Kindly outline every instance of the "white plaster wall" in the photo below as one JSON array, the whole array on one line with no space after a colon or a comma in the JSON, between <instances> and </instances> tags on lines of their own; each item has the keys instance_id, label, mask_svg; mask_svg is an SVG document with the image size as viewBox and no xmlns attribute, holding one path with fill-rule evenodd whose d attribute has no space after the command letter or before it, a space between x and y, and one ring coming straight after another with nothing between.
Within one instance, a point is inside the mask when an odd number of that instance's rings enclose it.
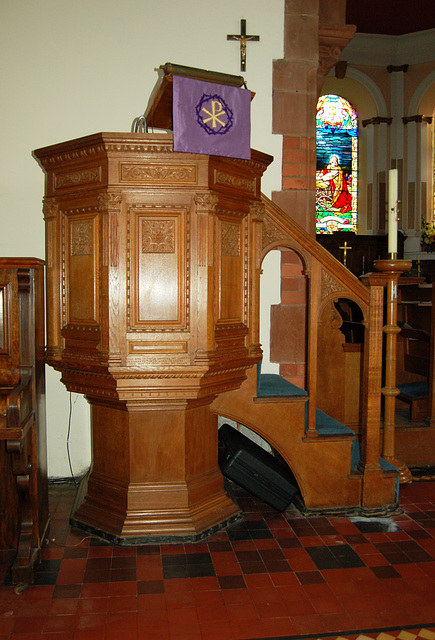
<instances>
[{"instance_id":1,"label":"white plaster wall","mask_svg":"<svg viewBox=\"0 0 435 640\"><path fill-rule=\"evenodd\" d=\"M30 154L34 149L101 131L129 131L134 117L143 113L157 78L155 69L166 61L240 75L239 45L226 39L228 33L239 33L241 17L246 19L248 33L260 34L260 43L248 43L247 71L243 74L250 89L257 93L252 105L252 146L274 156L275 161L263 180L263 191L268 194L281 188L281 137L271 135L272 105L272 61L282 57L284 0L221 0L217 3L206 0L46 0L2 0L0 4L0 115L1 139L0 160L0 256L44 256L44 227L41 209L43 190L43 174ZM47 414L49 474L52 478L70 476L66 447L69 416L69 397L56 372L49 370L47 374ZM73 394L70 439L71 461L75 475L81 475L90 464L91 452L88 405L82 397Z\"/></svg>"},{"instance_id":2,"label":"white plaster wall","mask_svg":"<svg viewBox=\"0 0 435 640\"><path fill-rule=\"evenodd\" d=\"M270 361L270 337L271 309L272 305L280 304L281 300L281 254L280 250L272 250L264 257L261 267L262 271L260 281L260 342L262 346L263 354L262 367L261 369L262 373L270 373L279 374L279 363L274 363Z\"/></svg>"}]
</instances>

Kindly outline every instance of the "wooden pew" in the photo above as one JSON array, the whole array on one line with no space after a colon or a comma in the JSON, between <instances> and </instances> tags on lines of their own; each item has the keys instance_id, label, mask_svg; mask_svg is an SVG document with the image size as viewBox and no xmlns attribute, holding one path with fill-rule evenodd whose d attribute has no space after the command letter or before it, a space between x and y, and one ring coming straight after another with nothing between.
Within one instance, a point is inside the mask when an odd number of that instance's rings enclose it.
<instances>
[{"instance_id":1,"label":"wooden pew","mask_svg":"<svg viewBox=\"0 0 435 640\"><path fill-rule=\"evenodd\" d=\"M425 283L423 278L404 277L400 279L398 292L399 296L398 315L401 328L399 343L401 347L399 353L397 375L399 394L396 399L410 405L410 422L420 422L425 420L428 414L429 381L430 369L430 345L432 316L431 311L432 307L431 303L432 289L431 284Z\"/></svg>"},{"instance_id":2,"label":"wooden pew","mask_svg":"<svg viewBox=\"0 0 435 640\"><path fill-rule=\"evenodd\" d=\"M43 261L34 259L0 258L0 498L2 513L0 520L0 559L11 564L11 580L13 584L27 585L34 582L34 565L38 559L49 521L48 505L45 420L44 335Z\"/></svg>"}]
</instances>

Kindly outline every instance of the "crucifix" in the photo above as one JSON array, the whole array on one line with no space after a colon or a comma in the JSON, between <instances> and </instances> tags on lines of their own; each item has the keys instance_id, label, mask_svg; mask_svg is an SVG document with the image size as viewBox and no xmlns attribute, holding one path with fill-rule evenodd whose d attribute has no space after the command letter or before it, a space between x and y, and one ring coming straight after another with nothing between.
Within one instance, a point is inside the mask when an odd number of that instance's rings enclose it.
<instances>
[{"instance_id":1,"label":"crucifix","mask_svg":"<svg viewBox=\"0 0 435 640\"><path fill-rule=\"evenodd\" d=\"M347 258L347 252L353 248L347 245L347 241L344 241L344 246L339 247L340 250L343 250L343 262L344 266L346 266Z\"/></svg>"},{"instance_id":2,"label":"crucifix","mask_svg":"<svg viewBox=\"0 0 435 640\"><path fill-rule=\"evenodd\" d=\"M261 36L255 35L246 35L246 20L241 18L241 32L239 35L233 34L232 35L228 34L227 36L227 40L233 40L241 42L240 43L241 68L241 72L246 70L246 43L249 41L259 41Z\"/></svg>"}]
</instances>

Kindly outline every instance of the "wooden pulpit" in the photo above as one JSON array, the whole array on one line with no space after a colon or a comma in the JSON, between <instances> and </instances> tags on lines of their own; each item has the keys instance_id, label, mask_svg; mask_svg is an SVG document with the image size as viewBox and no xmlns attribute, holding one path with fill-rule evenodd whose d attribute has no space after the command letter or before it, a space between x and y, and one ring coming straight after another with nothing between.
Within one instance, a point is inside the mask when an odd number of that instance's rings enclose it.
<instances>
[{"instance_id":1,"label":"wooden pulpit","mask_svg":"<svg viewBox=\"0 0 435 640\"><path fill-rule=\"evenodd\" d=\"M44 207L46 230L47 362L62 374L62 381L71 392L83 393L91 404L93 463L85 498L73 515L73 523L125 545L151 539L179 538L196 539L238 517L239 510L226 493L217 460L217 419L210 410L210 404L219 393L238 388L246 377L246 371L261 358L260 344L250 344L248 328L257 311L252 309L249 271L256 240L249 221L258 215L261 177L272 157L253 150L251 161L173 152L172 134L101 133L40 149L34 153L46 175Z\"/></svg>"}]
</instances>

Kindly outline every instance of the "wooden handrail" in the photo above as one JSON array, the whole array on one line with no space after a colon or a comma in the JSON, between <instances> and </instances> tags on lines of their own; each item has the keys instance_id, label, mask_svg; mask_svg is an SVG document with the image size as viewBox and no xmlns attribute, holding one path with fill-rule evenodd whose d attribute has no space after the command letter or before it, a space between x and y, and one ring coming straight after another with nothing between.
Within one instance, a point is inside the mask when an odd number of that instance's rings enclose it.
<instances>
[{"instance_id":1,"label":"wooden handrail","mask_svg":"<svg viewBox=\"0 0 435 640\"><path fill-rule=\"evenodd\" d=\"M287 234L318 261L337 281L341 283L355 295L362 303L369 304L369 293L367 287L330 253L305 231L302 227L286 214L274 203L264 195L262 195L262 200L265 206L267 214L282 231Z\"/></svg>"}]
</instances>

